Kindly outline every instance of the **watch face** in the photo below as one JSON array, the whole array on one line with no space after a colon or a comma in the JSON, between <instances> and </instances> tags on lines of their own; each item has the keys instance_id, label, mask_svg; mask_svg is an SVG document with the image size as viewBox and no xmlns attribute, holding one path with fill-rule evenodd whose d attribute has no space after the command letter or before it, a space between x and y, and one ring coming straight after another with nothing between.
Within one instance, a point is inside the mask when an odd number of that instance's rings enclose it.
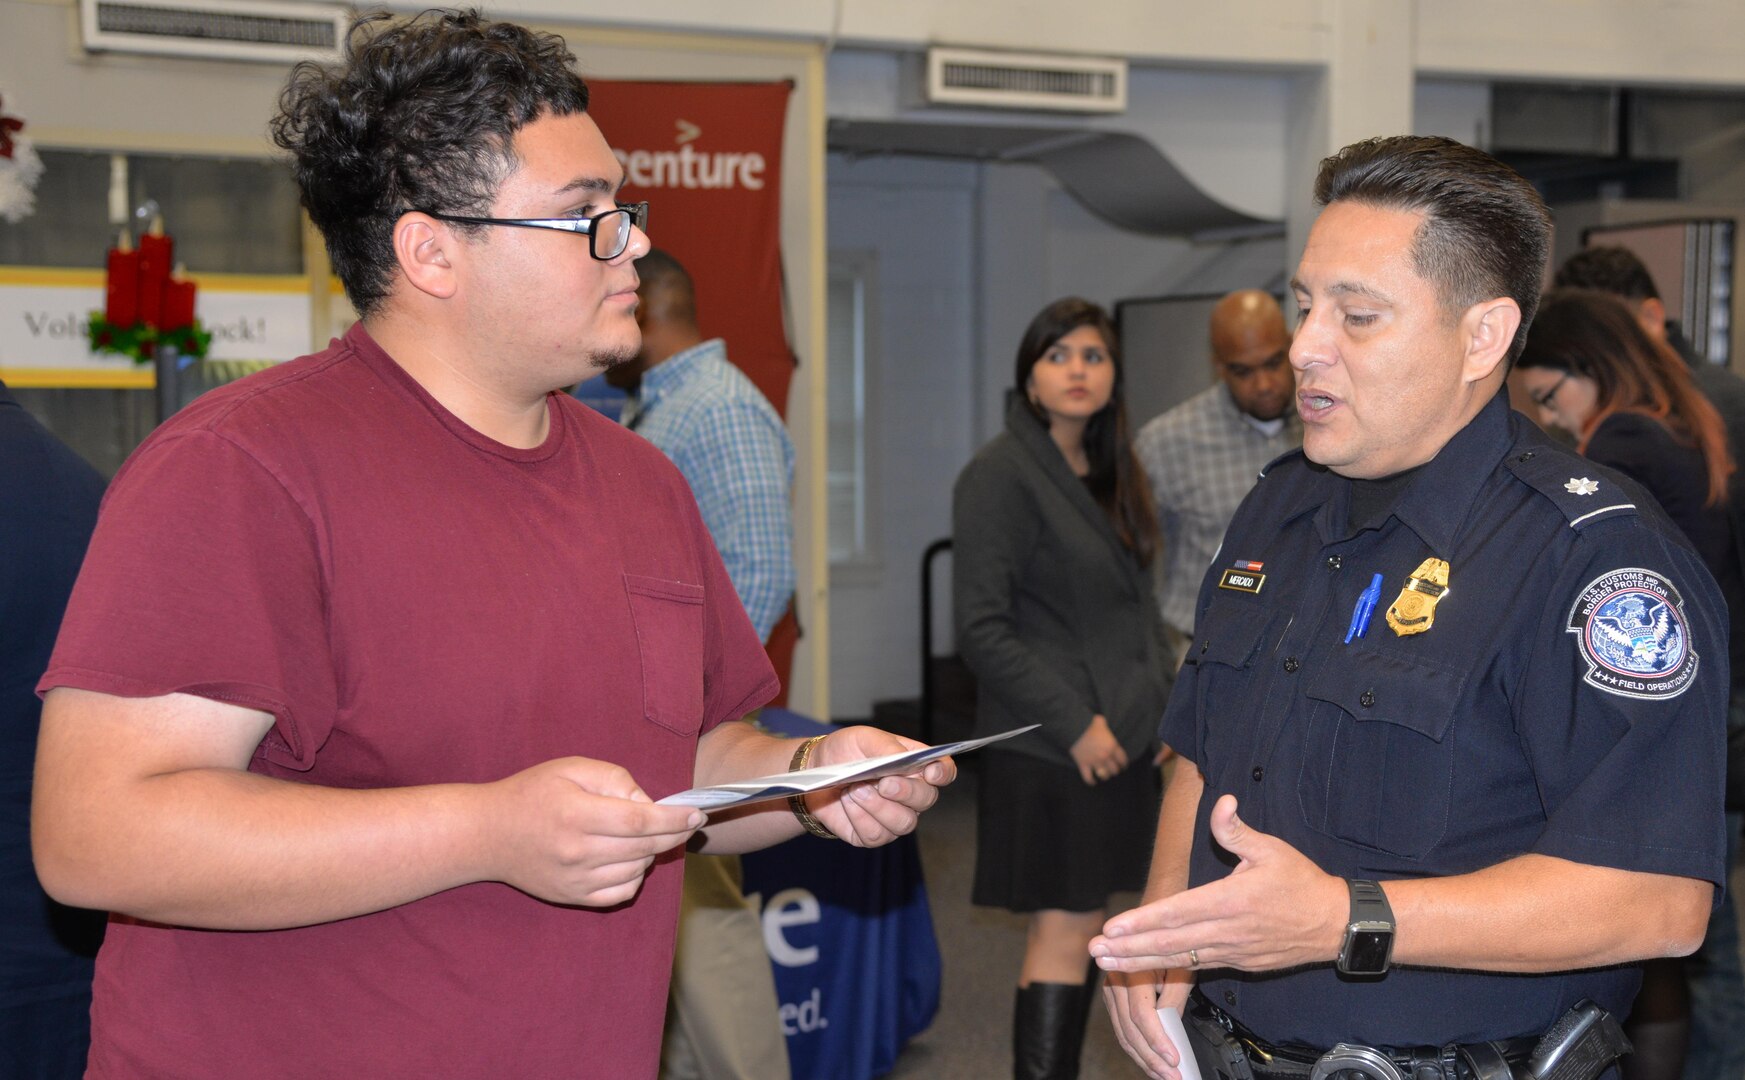
<instances>
[{"instance_id":1,"label":"watch face","mask_svg":"<svg viewBox=\"0 0 1745 1080\"><path fill-rule=\"evenodd\" d=\"M1386 971L1390 954L1393 935L1392 929L1372 929L1357 927L1350 931L1349 946L1344 961L1344 970L1354 973L1380 973Z\"/></svg>"}]
</instances>

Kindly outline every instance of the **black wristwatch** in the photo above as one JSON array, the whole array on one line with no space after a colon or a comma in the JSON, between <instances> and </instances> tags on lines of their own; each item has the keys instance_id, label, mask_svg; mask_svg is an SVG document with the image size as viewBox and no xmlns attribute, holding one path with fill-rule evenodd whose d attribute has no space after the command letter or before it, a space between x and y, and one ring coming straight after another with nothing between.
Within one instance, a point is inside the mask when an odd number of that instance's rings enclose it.
<instances>
[{"instance_id":1,"label":"black wristwatch","mask_svg":"<svg viewBox=\"0 0 1745 1080\"><path fill-rule=\"evenodd\" d=\"M1394 917L1385 893L1375 881L1353 880L1347 882L1350 895L1350 916L1336 964L1337 971L1347 975L1377 977L1384 975L1388 970L1395 931Z\"/></svg>"}]
</instances>

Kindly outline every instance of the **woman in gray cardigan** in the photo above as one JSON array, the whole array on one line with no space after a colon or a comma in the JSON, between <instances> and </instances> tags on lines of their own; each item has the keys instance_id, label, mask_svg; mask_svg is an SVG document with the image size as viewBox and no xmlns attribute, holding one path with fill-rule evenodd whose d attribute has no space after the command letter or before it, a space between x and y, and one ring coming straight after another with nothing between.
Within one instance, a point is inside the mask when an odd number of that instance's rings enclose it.
<instances>
[{"instance_id":1,"label":"woman in gray cardigan","mask_svg":"<svg viewBox=\"0 0 1745 1080\"><path fill-rule=\"evenodd\" d=\"M1148 485L1129 444L1116 335L1106 312L1088 301L1071 298L1052 303L1032 321L1017 352L1016 387L1004 433L985 446L962 472L954 490L953 591L959 653L978 679L977 735L1034 723L1041 729L983 752L974 902L1031 915L1029 937L1016 997L1013 1040L1017 1080L1074 1079L1095 982L1087 944L1101 929L1110 892L1141 889L1156 819L1158 782L1152 747L1171 678L1146 568L1158 544Z\"/></svg>"}]
</instances>

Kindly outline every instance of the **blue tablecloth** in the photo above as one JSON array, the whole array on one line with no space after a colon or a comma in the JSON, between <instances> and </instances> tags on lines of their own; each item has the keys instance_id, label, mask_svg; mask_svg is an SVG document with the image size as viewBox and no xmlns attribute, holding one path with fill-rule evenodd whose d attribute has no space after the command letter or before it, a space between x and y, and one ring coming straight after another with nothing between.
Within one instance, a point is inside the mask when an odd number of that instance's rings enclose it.
<instances>
[{"instance_id":1,"label":"blue tablecloth","mask_svg":"<svg viewBox=\"0 0 1745 1080\"><path fill-rule=\"evenodd\" d=\"M913 835L871 851L807 836L743 857L745 893L761 908L766 946L770 951L794 1080L870 1080L891 1070L904 1043L932 1023L940 1000L941 961L925 890L917 845ZM765 709L759 720L772 731L795 736L826 733L830 727L786 710Z\"/></svg>"}]
</instances>

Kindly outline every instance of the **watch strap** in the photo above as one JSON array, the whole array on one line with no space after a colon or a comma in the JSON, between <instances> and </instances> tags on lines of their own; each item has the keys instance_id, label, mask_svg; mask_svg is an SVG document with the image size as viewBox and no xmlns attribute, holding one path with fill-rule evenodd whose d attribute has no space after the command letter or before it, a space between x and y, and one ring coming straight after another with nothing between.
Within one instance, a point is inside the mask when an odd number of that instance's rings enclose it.
<instances>
[{"instance_id":1,"label":"watch strap","mask_svg":"<svg viewBox=\"0 0 1745 1080\"><path fill-rule=\"evenodd\" d=\"M1349 923L1384 921L1391 925L1395 920L1385 892L1377 882L1363 879L1347 879L1350 898Z\"/></svg>"}]
</instances>

